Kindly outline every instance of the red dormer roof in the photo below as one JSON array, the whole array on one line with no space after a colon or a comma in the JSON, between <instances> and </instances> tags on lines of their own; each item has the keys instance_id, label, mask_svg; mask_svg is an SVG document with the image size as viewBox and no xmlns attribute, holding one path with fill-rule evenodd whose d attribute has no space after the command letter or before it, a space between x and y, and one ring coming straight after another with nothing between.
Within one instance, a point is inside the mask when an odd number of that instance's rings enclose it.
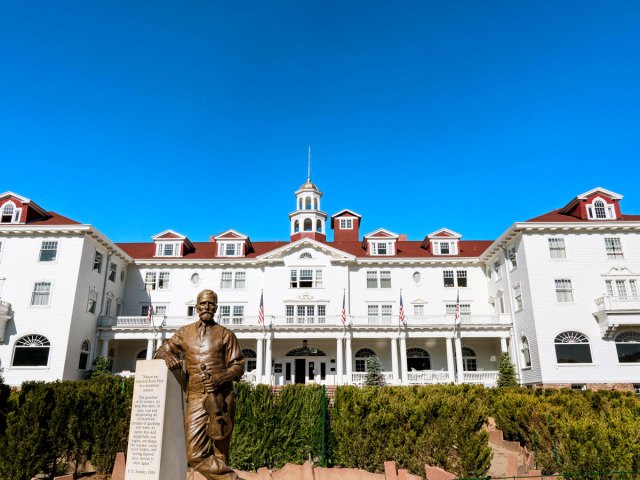
<instances>
[{"instance_id":1,"label":"red dormer roof","mask_svg":"<svg viewBox=\"0 0 640 480\"><path fill-rule=\"evenodd\" d=\"M10 191L0 194L0 213L3 213L6 205L9 204L9 207L15 216L11 221L6 221L2 220L2 223L7 224L22 224L29 223L33 221L43 219L48 217L48 212L47 212L34 202L27 198Z\"/></svg>"}]
</instances>

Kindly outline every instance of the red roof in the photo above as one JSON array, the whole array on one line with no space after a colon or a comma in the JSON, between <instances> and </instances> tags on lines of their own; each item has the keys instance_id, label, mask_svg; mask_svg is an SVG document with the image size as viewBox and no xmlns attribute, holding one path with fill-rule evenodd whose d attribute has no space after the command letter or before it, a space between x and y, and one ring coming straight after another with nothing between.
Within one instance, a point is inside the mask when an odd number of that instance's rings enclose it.
<instances>
[{"instance_id":1,"label":"red roof","mask_svg":"<svg viewBox=\"0 0 640 480\"><path fill-rule=\"evenodd\" d=\"M58 225L81 225L81 223L63 216L51 211L47 212L48 218L41 218L36 220L30 221L25 224L29 225L49 225L53 226Z\"/></svg>"},{"instance_id":2,"label":"red roof","mask_svg":"<svg viewBox=\"0 0 640 480\"><path fill-rule=\"evenodd\" d=\"M587 223L595 221L581 218L563 213L560 213L561 209L558 209L553 211L525 221L528 222L543 223L550 222L548 223L563 222L578 222ZM614 222L619 221L640 221L640 215L621 215L619 218L614 220L600 219L598 221Z\"/></svg>"},{"instance_id":3,"label":"red roof","mask_svg":"<svg viewBox=\"0 0 640 480\"><path fill-rule=\"evenodd\" d=\"M459 241L459 255L441 256L435 255L421 247L422 241L396 241L396 255L387 257L383 256L369 256L360 241L346 241L344 242L325 242L326 245L357 257L384 258L457 257L478 257L491 245L492 241ZM194 250L179 258L187 260L218 259L254 258L285 246L293 242L252 242L253 250L244 257L216 257L216 244L209 242L193 242ZM155 259L155 243L117 243L127 254L136 259ZM164 257L164 259L170 259L175 257Z\"/></svg>"}]
</instances>

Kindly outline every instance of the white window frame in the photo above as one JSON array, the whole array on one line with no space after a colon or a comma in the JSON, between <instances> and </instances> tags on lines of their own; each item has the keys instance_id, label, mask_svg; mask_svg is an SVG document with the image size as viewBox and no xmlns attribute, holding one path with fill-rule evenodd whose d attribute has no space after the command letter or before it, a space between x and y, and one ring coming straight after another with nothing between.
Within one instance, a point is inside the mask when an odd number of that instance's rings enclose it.
<instances>
[{"instance_id":1,"label":"white window frame","mask_svg":"<svg viewBox=\"0 0 640 480\"><path fill-rule=\"evenodd\" d=\"M293 268L289 270L289 288L303 289L304 288L323 288L323 274L322 269L315 269L308 267L306 268ZM302 273L305 272L305 282L310 282L310 285L301 286L302 280Z\"/></svg>"},{"instance_id":2,"label":"white window frame","mask_svg":"<svg viewBox=\"0 0 640 480\"><path fill-rule=\"evenodd\" d=\"M608 259L613 259L617 260L620 259L624 259L624 256L621 239L620 237L604 237L605 245L605 249Z\"/></svg>"},{"instance_id":3,"label":"white window frame","mask_svg":"<svg viewBox=\"0 0 640 480\"><path fill-rule=\"evenodd\" d=\"M57 262L58 256L59 243L58 240L42 240L41 247L39 251L38 261L42 263ZM54 252L52 258L43 261L43 252Z\"/></svg>"},{"instance_id":4,"label":"white window frame","mask_svg":"<svg viewBox=\"0 0 640 480\"><path fill-rule=\"evenodd\" d=\"M516 268L518 267L517 254L517 249L515 244L507 249L507 260L509 264L509 268L511 272L512 271Z\"/></svg>"},{"instance_id":5,"label":"white window frame","mask_svg":"<svg viewBox=\"0 0 640 480\"><path fill-rule=\"evenodd\" d=\"M31 294L30 306L33 308L45 308L51 306L51 301L53 286L53 281L44 280L34 282ZM46 303L41 303L35 304L36 294L45 295L46 293ZM46 285L47 291L42 291L36 292L37 287L44 288Z\"/></svg>"},{"instance_id":6,"label":"white window frame","mask_svg":"<svg viewBox=\"0 0 640 480\"><path fill-rule=\"evenodd\" d=\"M586 206L589 220L609 220L616 219L615 209L613 204L608 203L607 201L600 197L595 197L591 203Z\"/></svg>"},{"instance_id":7,"label":"white window frame","mask_svg":"<svg viewBox=\"0 0 640 480\"><path fill-rule=\"evenodd\" d=\"M554 284L555 282L556 301L559 303L574 303L572 283L571 279L565 278L561 278L559 279L555 279Z\"/></svg>"},{"instance_id":8,"label":"white window frame","mask_svg":"<svg viewBox=\"0 0 640 480\"><path fill-rule=\"evenodd\" d=\"M522 288L520 283L516 283L512 288L513 292L514 306L514 311L517 312L523 310Z\"/></svg>"},{"instance_id":9,"label":"white window frame","mask_svg":"<svg viewBox=\"0 0 640 480\"><path fill-rule=\"evenodd\" d=\"M458 305L460 308L459 313L461 318L463 317L468 318L471 314L471 303L462 303ZM445 315L450 316L455 316L456 304L454 303L445 304Z\"/></svg>"},{"instance_id":10,"label":"white window frame","mask_svg":"<svg viewBox=\"0 0 640 480\"><path fill-rule=\"evenodd\" d=\"M531 368L532 365L531 360L531 352L528 340L526 336L523 336L521 340L521 356L523 364L523 368Z\"/></svg>"},{"instance_id":11,"label":"white window frame","mask_svg":"<svg viewBox=\"0 0 640 480\"><path fill-rule=\"evenodd\" d=\"M109 271L108 280L115 283L117 276L117 264L112 262L110 262L109 267Z\"/></svg>"},{"instance_id":12,"label":"white window frame","mask_svg":"<svg viewBox=\"0 0 640 480\"><path fill-rule=\"evenodd\" d=\"M94 254L94 257L92 266L92 270L100 275L104 264L104 259L105 257L103 253L96 250Z\"/></svg>"},{"instance_id":13,"label":"white window frame","mask_svg":"<svg viewBox=\"0 0 640 480\"><path fill-rule=\"evenodd\" d=\"M14 202L10 200L2 205L2 208L0 208L0 224L4 223L5 224L14 224L19 222L21 216L22 208L17 208L17 206ZM1 219L5 214L5 210L7 207L11 207L11 213L7 213L6 215L11 215L11 220L8 222L2 222Z\"/></svg>"},{"instance_id":14,"label":"white window frame","mask_svg":"<svg viewBox=\"0 0 640 480\"><path fill-rule=\"evenodd\" d=\"M367 315L369 324L391 324L393 315L393 304L384 302L386 303L373 303L367 304Z\"/></svg>"},{"instance_id":15,"label":"white window frame","mask_svg":"<svg viewBox=\"0 0 640 480\"><path fill-rule=\"evenodd\" d=\"M368 289L379 288L388 289L392 288L391 270L366 270L366 285Z\"/></svg>"},{"instance_id":16,"label":"white window frame","mask_svg":"<svg viewBox=\"0 0 640 480\"><path fill-rule=\"evenodd\" d=\"M340 217L339 220L339 229L342 230L352 230L354 227L354 217Z\"/></svg>"},{"instance_id":17,"label":"white window frame","mask_svg":"<svg viewBox=\"0 0 640 480\"><path fill-rule=\"evenodd\" d=\"M468 273L467 269L462 269L445 268L443 271L443 287L448 288L468 288ZM451 283L447 286L447 279L450 279Z\"/></svg>"},{"instance_id":18,"label":"white window frame","mask_svg":"<svg viewBox=\"0 0 640 480\"><path fill-rule=\"evenodd\" d=\"M239 257L243 256L243 241L218 241L218 246L217 257Z\"/></svg>"},{"instance_id":19,"label":"white window frame","mask_svg":"<svg viewBox=\"0 0 640 480\"><path fill-rule=\"evenodd\" d=\"M326 323L326 304L296 304L298 305L287 304L285 306L286 324L322 324Z\"/></svg>"},{"instance_id":20,"label":"white window frame","mask_svg":"<svg viewBox=\"0 0 640 480\"><path fill-rule=\"evenodd\" d=\"M370 250L370 255L375 256L391 256L395 255L395 241L385 240L369 240Z\"/></svg>"},{"instance_id":21,"label":"white window frame","mask_svg":"<svg viewBox=\"0 0 640 480\"><path fill-rule=\"evenodd\" d=\"M413 313L414 317L424 317L424 304L414 304L413 307Z\"/></svg>"},{"instance_id":22,"label":"white window frame","mask_svg":"<svg viewBox=\"0 0 640 480\"><path fill-rule=\"evenodd\" d=\"M245 313L245 305L231 304L223 304L219 306L219 323L223 325L241 325L244 323Z\"/></svg>"},{"instance_id":23,"label":"white window frame","mask_svg":"<svg viewBox=\"0 0 640 480\"><path fill-rule=\"evenodd\" d=\"M235 271L230 270L226 270L221 272L220 288L223 290L246 290L247 274L245 270Z\"/></svg>"},{"instance_id":24,"label":"white window frame","mask_svg":"<svg viewBox=\"0 0 640 480\"><path fill-rule=\"evenodd\" d=\"M169 290L171 283L171 272L167 270L150 270L145 273L145 288L149 288L152 290Z\"/></svg>"},{"instance_id":25,"label":"white window frame","mask_svg":"<svg viewBox=\"0 0 640 480\"><path fill-rule=\"evenodd\" d=\"M495 280L497 281L502 279L502 273L501 268L502 264L499 260L494 262L493 267L493 271L495 276Z\"/></svg>"},{"instance_id":26,"label":"white window frame","mask_svg":"<svg viewBox=\"0 0 640 480\"><path fill-rule=\"evenodd\" d=\"M458 255L458 240L450 239L445 240L431 240L433 247L433 254L436 255L445 255L443 256ZM445 246L449 251L443 251Z\"/></svg>"},{"instance_id":27,"label":"white window frame","mask_svg":"<svg viewBox=\"0 0 640 480\"><path fill-rule=\"evenodd\" d=\"M156 242L156 257L181 257L181 248L182 242L177 242Z\"/></svg>"},{"instance_id":28,"label":"white window frame","mask_svg":"<svg viewBox=\"0 0 640 480\"><path fill-rule=\"evenodd\" d=\"M548 237L549 254L551 259L562 259L566 258L566 250L565 237Z\"/></svg>"}]
</instances>

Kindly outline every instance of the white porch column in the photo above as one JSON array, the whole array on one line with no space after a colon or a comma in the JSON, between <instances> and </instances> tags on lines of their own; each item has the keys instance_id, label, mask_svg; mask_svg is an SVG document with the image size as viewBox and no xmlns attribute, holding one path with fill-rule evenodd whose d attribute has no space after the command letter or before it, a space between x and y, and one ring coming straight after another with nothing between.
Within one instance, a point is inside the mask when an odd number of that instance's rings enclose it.
<instances>
[{"instance_id":1,"label":"white porch column","mask_svg":"<svg viewBox=\"0 0 640 480\"><path fill-rule=\"evenodd\" d=\"M100 356L106 358L108 357L109 347L109 339L103 338L102 341L102 345L101 352Z\"/></svg>"},{"instance_id":2,"label":"white porch column","mask_svg":"<svg viewBox=\"0 0 640 480\"><path fill-rule=\"evenodd\" d=\"M393 382L396 384L402 384L401 380L399 376L398 361L398 347L397 340L394 336L390 339L391 345L392 371L393 377Z\"/></svg>"},{"instance_id":3,"label":"white porch column","mask_svg":"<svg viewBox=\"0 0 640 480\"><path fill-rule=\"evenodd\" d=\"M463 369L462 349L461 344L461 340L458 336L454 340L457 371L457 383L463 383L464 376Z\"/></svg>"},{"instance_id":4,"label":"white porch column","mask_svg":"<svg viewBox=\"0 0 640 480\"><path fill-rule=\"evenodd\" d=\"M501 353L504 353L508 351L507 344L507 339L503 337L501 337L500 340L501 349Z\"/></svg>"},{"instance_id":5,"label":"white porch column","mask_svg":"<svg viewBox=\"0 0 640 480\"><path fill-rule=\"evenodd\" d=\"M353 376L352 375L352 366L353 362L352 347L351 336L349 333L346 338L346 350L345 354L346 374L346 379L345 384L351 384Z\"/></svg>"},{"instance_id":6,"label":"white porch column","mask_svg":"<svg viewBox=\"0 0 640 480\"><path fill-rule=\"evenodd\" d=\"M449 381L453 383L456 381L455 376L455 371L454 358L453 351L452 338L445 338L446 353L447 359L447 367L449 375Z\"/></svg>"},{"instance_id":7,"label":"white porch column","mask_svg":"<svg viewBox=\"0 0 640 480\"><path fill-rule=\"evenodd\" d=\"M264 356L263 351L263 338L261 337L257 339L257 346L256 351L257 355L256 364L256 384L262 383L263 361Z\"/></svg>"},{"instance_id":8,"label":"white porch column","mask_svg":"<svg viewBox=\"0 0 640 480\"><path fill-rule=\"evenodd\" d=\"M265 354L265 383L271 385L272 381L272 342L271 335L268 335L266 339Z\"/></svg>"},{"instance_id":9,"label":"white porch column","mask_svg":"<svg viewBox=\"0 0 640 480\"><path fill-rule=\"evenodd\" d=\"M407 358L406 339L404 335L400 335L400 370L401 384L406 385L408 384L407 363Z\"/></svg>"},{"instance_id":10,"label":"white porch column","mask_svg":"<svg viewBox=\"0 0 640 480\"><path fill-rule=\"evenodd\" d=\"M147 342L146 359L146 360L150 360L153 358L155 341L154 338L150 338Z\"/></svg>"},{"instance_id":11,"label":"white porch column","mask_svg":"<svg viewBox=\"0 0 640 480\"><path fill-rule=\"evenodd\" d=\"M336 343L336 381L337 385L342 385L344 380L343 375L343 338L339 337Z\"/></svg>"}]
</instances>

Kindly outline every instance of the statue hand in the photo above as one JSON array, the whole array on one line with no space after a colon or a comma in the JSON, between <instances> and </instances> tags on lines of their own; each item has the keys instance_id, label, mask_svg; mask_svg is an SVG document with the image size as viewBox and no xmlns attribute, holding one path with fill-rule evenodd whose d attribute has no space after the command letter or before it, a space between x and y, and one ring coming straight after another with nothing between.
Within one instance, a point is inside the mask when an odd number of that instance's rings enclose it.
<instances>
[{"instance_id":1,"label":"statue hand","mask_svg":"<svg viewBox=\"0 0 640 480\"><path fill-rule=\"evenodd\" d=\"M181 363L178 357L174 355L167 355L164 360L166 364L169 369L175 369L180 367Z\"/></svg>"},{"instance_id":2,"label":"statue hand","mask_svg":"<svg viewBox=\"0 0 640 480\"><path fill-rule=\"evenodd\" d=\"M203 383L205 388L206 393L214 393L217 388L228 379L224 373L216 373L210 375L203 379Z\"/></svg>"}]
</instances>

